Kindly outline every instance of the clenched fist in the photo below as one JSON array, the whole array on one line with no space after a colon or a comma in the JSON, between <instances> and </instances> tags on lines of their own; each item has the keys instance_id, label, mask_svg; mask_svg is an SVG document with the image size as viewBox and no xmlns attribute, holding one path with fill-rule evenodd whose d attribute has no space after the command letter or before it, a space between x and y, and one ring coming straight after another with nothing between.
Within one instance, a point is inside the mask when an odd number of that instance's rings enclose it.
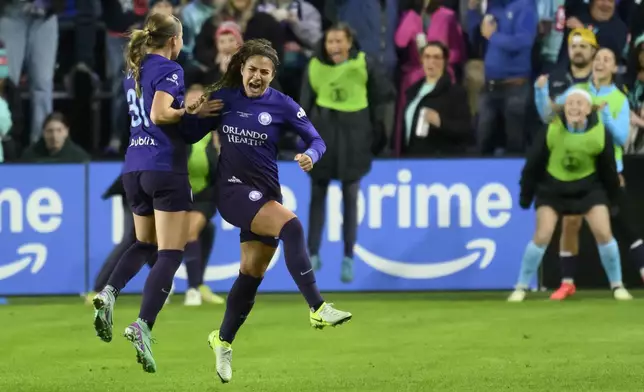
<instances>
[{"instance_id":1,"label":"clenched fist","mask_svg":"<svg viewBox=\"0 0 644 392\"><path fill-rule=\"evenodd\" d=\"M293 160L297 161L301 169L306 172L310 171L313 167L313 162L311 158L311 157L306 154L297 154Z\"/></svg>"}]
</instances>

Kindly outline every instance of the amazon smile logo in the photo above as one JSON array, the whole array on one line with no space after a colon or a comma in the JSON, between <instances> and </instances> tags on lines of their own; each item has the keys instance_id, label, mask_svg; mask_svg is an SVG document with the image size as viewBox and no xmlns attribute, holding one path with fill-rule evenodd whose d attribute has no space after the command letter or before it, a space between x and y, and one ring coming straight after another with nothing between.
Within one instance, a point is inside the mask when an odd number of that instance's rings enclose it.
<instances>
[{"instance_id":1,"label":"amazon smile logo","mask_svg":"<svg viewBox=\"0 0 644 392\"><path fill-rule=\"evenodd\" d=\"M408 279L436 279L456 274L477 264L480 270L487 268L492 263L497 252L497 243L482 233L488 233L493 238L493 230L503 228L511 220L512 200L511 193L504 184L496 182L485 183L473 189L462 181L449 184L439 183L413 183L413 175L409 169L401 168L396 173L397 183L370 184L359 195L358 221L364 233L365 225L369 231L384 233L388 238L410 231L405 239L428 231L434 234L437 230L445 238L451 238L443 234L453 234L454 238L462 238L465 233L471 232L473 237L465 243L462 255L450 260L432 259L432 244L427 243L426 250L427 258L421 262L412 262L402 259L394 259L383 256L391 251L392 246L390 241L369 241L371 249L360 243L360 234L353 250L357 258L379 272L394 277ZM327 237L332 242L342 241L342 193L340 187L331 187L328 194ZM485 230L467 230L478 226ZM399 247L405 248L407 244L401 243Z\"/></svg>"}]
</instances>

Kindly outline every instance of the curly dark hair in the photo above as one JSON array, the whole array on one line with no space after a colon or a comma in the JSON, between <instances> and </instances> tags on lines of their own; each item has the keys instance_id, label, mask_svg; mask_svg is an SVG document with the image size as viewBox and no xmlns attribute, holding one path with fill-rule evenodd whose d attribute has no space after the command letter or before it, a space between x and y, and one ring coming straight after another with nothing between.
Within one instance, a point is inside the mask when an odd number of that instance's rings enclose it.
<instances>
[{"instance_id":1,"label":"curly dark hair","mask_svg":"<svg viewBox=\"0 0 644 392\"><path fill-rule=\"evenodd\" d=\"M274 74L279 64L279 59L276 51L268 40L264 39L254 39L245 42L232 57L225 73L218 81L205 87L205 91L200 100L189 108L193 110L202 103L207 100L210 94L223 88L236 88L242 86L242 77L241 70L246 61L253 56L263 56L270 59L274 66Z\"/></svg>"}]
</instances>

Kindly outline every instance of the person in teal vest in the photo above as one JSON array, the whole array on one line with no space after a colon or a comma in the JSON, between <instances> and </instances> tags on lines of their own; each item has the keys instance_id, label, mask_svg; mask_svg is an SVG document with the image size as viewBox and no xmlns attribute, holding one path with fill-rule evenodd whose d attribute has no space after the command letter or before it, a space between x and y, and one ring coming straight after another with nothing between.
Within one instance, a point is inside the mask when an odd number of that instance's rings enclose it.
<instances>
[{"instance_id":1,"label":"person in teal vest","mask_svg":"<svg viewBox=\"0 0 644 392\"><path fill-rule=\"evenodd\" d=\"M598 244L600 258L608 275L616 280L610 284L621 284L621 265L619 249L611 230L609 206L615 203L619 196L619 180L616 167L614 141L610 132L606 130L602 120L602 114L593 109L593 98L587 91L578 88L570 90L566 95L563 112L553 116L547 130L534 140L521 175L519 205L524 209L530 208L534 201L537 217L537 227L533 238L527 246L522 260L518 281L507 301L520 302L525 299L528 288L536 274L546 249L551 240L559 218L573 215L584 216Z\"/></svg>"},{"instance_id":2,"label":"person in teal vest","mask_svg":"<svg viewBox=\"0 0 644 392\"><path fill-rule=\"evenodd\" d=\"M621 191L618 204L614 206L611 223L621 242L628 244L631 259L636 265L639 271L644 275L644 243L634 226L629 217L630 208L624 186L623 167L623 146L627 141L630 129L630 106L626 94L616 85L614 80L617 69L616 55L609 49L600 48L597 53L593 62L592 76L588 82L574 86L588 91L596 104L607 103L602 110L604 124L611 133L615 144L617 170L620 175ZM562 234L560 242L560 252L562 275L562 282L560 288L551 295L552 300L563 300L574 294L576 290L574 279L578 264L579 234L582 224L582 217L578 216L564 217L562 224ZM612 287L615 299L622 300L629 300L633 298L623 286ZM560 105L563 101L563 97L558 97L555 102ZM613 281L617 278L609 276L609 281Z\"/></svg>"},{"instance_id":3,"label":"person in teal vest","mask_svg":"<svg viewBox=\"0 0 644 392\"><path fill-rule=\"evenodd\" d=\"M341 271L341 281L349 282L353 281L353 250L357 235L357 204L361 178L369 172L375 149L383 148L379 141L385 140L384 133L385 126L382 107L395 99L393 84L374 67L357 45L352 32L348 25L340 23L329 28L325 34L318 52L309 62L302 85L300 103L327 146L326 153L309 173L311 177L311 196L309 213L308 248L313 268L317 271L321 266L320 247L324 222L327 190L331 180L341 180L344 206L343 227L344 253Z\"/></svg>"}]
</instances>

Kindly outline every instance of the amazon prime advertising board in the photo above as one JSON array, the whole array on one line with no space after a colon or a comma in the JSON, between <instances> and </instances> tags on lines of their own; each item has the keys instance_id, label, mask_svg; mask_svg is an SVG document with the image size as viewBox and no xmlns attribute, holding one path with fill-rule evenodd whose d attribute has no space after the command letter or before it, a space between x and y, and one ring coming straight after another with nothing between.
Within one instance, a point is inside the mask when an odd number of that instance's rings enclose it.
<instances>
[{"instance_id":1,"label":"amazon prime advertising board","mask_svg":"<svg viewBox=\"0 0 644 392\"><path fill-rule=\"evenodd\" d=\"M534 213L519 210L516 201L521 160L391 160L374 162L372 170L362 181L359 199L359 230L355 253L355 280L348 284L340 281L340 265L343 255L342 228L342 192L340 183L332 183L327 194L326 219L321 251L322 267L316 274L319 287L325 291L483 290L512 288L517 277L522 253L534 227ZM85 178L85 166L0 166L1 254L14 259L0 262L0 294L76 294L90 288L105 258L123 236L123 208L119 197L102 201L101 196L119 174L122 165L116 163L91 163ZM204 280L217 292L227 292L237 275L240 256L238 230L217 216L213 220L217 228L215 246ZM294 211L307 228L310 193L309 178L293 162L280 163L280 177L285 206ZM280 245L261 288L262 292L284 292L297 290L284 263L282 249ZM147 271L146 266L128 286L124 292L141 292ZM186 271L182 265L176 276L177 292L186 289Z\"/></svg>"},{"instance_id":2,"label":"amazon prime advertising board","mask_svg":"<svg viewBox=\"0 0 644 392\"><path fill-rule=\"evenodd\" d=\"M85 289L85 271L86 267L85 246L85 165L6 165L0 166L0 269L0 295L30 295L79 293Z\"/></svg>"}]
</instances>

